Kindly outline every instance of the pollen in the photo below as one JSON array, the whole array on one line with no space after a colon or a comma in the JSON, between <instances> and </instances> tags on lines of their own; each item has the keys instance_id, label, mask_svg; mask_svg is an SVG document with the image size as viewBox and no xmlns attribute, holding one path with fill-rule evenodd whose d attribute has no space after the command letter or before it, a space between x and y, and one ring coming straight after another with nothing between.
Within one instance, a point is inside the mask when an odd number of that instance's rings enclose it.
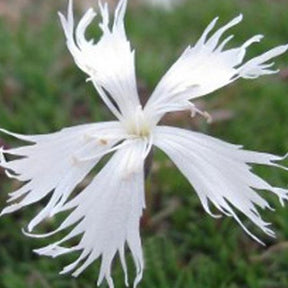
<instances>
[{"instance_id":1,"label":"pollen","mask_svg":"<svg viewBox=\"0 0 288 288\"><path fill-rule=\"evenodd\" d=\"M105 139L101 138L102 139L98 139L100 140L98 141L100 145L106 146L108 143L109 142Z\"/></svg>"}]
</instances>

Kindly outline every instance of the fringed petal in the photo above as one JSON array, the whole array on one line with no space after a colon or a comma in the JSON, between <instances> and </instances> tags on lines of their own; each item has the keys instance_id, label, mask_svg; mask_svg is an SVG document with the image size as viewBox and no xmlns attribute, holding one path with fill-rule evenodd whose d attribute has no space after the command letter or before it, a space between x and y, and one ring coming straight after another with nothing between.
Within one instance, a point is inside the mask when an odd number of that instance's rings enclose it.
<instances>
[{"instance_id":1,"label":"fringed petal","mask_svg":"<svg viewBox=\"0 0 288 288\"><path fill-rule=\"evenodd\" d=\"M283 45L274 48L263 54L250 60L240 67L237 71L238 77L246 78L248 79L252 79L257 78L262 75L267 75L274 74L279 72L279 70L275 70L269 69L275 64L273 63L267 63L267 62L276 57L284 53L288 50L288 45Z\"/></svg>"},{"instance_id":2,"label":"fringed petal","mask_svg":"<svg viewBox=\"0 0 288 288\"><path fill-rule=\"evenodd\" d=\"M0 166L4 168L9 175L20 181L25 182L19 189L9 194L11 198L7 201L13 203L2 211L1 215L14 212L25 206L38 202L49 194L52 194L47 206L28 224L28 231L32 231L34 227L46 218L52 215L63 206L75 188L98 162L103 154L118 142L124 139L126 135L118 122L107 122L98 124L82 125L64 129L58 132L50 134L26 136L8 132L7 133L15 137L25 141L33 142L34 144L6 150L2 149ZM81 153L87 155L91 154L96 156L87 161L81 161ZM8 160L12 155L14 159Z\"/></svg>"},{"instance_id":3,"label":"fringed petal","mask_svg":"<svg viewBox=\"0 0 288 288\"><path fill-rule=\"evenodd\" d=\"M130 44L127 38L124 25L124 18L127 6L127 0L120 0L115 12L112 28L110 28L110 22L107 2L103 5L99 2L100 13L102 17L102 21L99 25L102 31L102 36L98 42L94 44L94 40L86 40L85 33L87 28L97 14L90 8L82 18L74 33L74 20L72 16L72 0L70 0L67 19L60 12L60 17L67 41L67 45L78 67L86 73L93 84L108 107L119 120L132 117L136 108L140 105L136 84L134 51L131 50Z\"/></svg>"},{"instance_id":4,"label":"fringed petal","mask_svg":"<svg viewBox=\"0 0 288 288\"><path fill-rule=\"evenodd\" d=\"M258 194L255 190L266 190L271 192L278 196L282 205L288 198L288 190L272 186L251 171L249 164L257 164L281 167L274 161L279 161L284 158L270 154L243 150L241 147L224 142L202 134L188 131L181 129L161 126L156 128L154 137L156 145L168 155L195 189L199 197L204 208L210 215L219 217L211 212L209 205L209 201L215 205L223 214L233 217L250 236L259 242L264 244L245 227L237 214L237 210L241 212L268 235L274 237L274 233L269 227L270 223L263 221L256 207L258 206L263 209L267 208L272 209L267 201Z\"/></svg>"},{"instance_id":5,"label":"fringed petal","mask_svg":"<svg viewBox=\"0 0 288 288\"><path fill-rule=\"evenodd\" d=\"M194 47L189 46L175 63L168 71L161 80L150 98L145 108L146 114L157 123L165 113L174 111L189 110L189 101L196 98L210 93L220 88L229 84L239 78L255 78L262 75L275 73L276 71L269 69L272 65L266 63L271 59L276 57L284 53L288 50L288 45L279 46L241 65L243 61L248 47L252 44L260 41L264 37L261 35L257 35L246 41L242 46L231 49L225 49L226 44L234 37L230 35L221 42L221 38L226 31L240 22L244 18L240 15L218 30L209 37L209 35L215 26L218 18L215 18L206 29Z\"/></svg>"},{"instance_id":6,"label":"fringed petal","mask_svg":"<svg viewBox=\"0 0 288 288\"><path fill-rule=\"evenodd\" d=\"M43 248L35 250L38 254L56 257L74 251L81 251L79 258L74 262L63 269L61 273L73 273L72 275L76 277L84 271L92 262L101 257L101 266L98 281L99 286L105 278L110 288L114 287L111 275L111 264L117 252L119 253L125 276L127 286L128 284L128 278L124 252L126 242L132 253L136 268L136 277L134 283L135 288L142 277L144 265L139 230L139 221L145 206L144 193L144 162L143 158L139 157L146 145L142 140L134 140L128 145L117 151L112 158L87 187L74 198L69 201L63 206L62 211L67 210L74 209L58 229L51 234L43 235L44 237L76 224L70 233L60 241ZM71 248L61 247L63 243L80 234L83 234L79 243L75 246ZM41 237L41 235L36 235L36 237Z\"/></svg>"}]
</instances>

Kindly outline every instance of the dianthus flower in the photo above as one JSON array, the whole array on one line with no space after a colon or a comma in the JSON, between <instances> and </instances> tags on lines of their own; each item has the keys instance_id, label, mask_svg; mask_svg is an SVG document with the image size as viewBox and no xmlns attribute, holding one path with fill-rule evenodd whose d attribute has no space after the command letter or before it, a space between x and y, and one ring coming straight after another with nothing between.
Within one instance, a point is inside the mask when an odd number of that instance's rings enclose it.
<instances>
[{"instance_id":1,"label":"dianthus flower","mask_svg":"<svg viewBox=\"0 0 288 288\"><path fill-rule=\"evenodd\" d=\"M128 287L128 276L125 258L125 245L129 247L136 267L135 288L142 278L144 264L139 229L139 223L145 204L144 181L144 162L152 147L156 146L166 153L193 186L204 208L211 216L218 217L209 210L211 203L223 214L234 218L249 235L260 242L243 224L239 217L239 213L244 214L267 235L274 236L274 232L269 227L270 223L263 221L256 207L271 208L267 201L259 195L258 190L267 190L279 197L281 204L286 200L288 190L272 186L252 172L250 164L268 165L288 169L278 163L285 157L244 150L241 146L230 144L203 134L173 127L159 125L159 121L168 112L190 110L192 115L199 113L208 118L208 114L199 110L191 101L212 92L233 82L240 78L256 78L262 75L275 73L268 61L288 50L288 45L279 46L246 62L244 58L248 46L261 40L262 35L254 36L239 47L225 50L225 45L231 40L232 36L227 37L224 41L219 40L227 30L242 20L241 15L213 33L217 18L212 21L194 46L189 46L160 81L145 106L141 105L136 85L134 53L126 36L124 22L127 0L120 0L111 23L107 4L99 3L102 35L98 42L86 39L85 31L96 15L92 8L87 11L76 27L74 22L72 1L69 2L67 18L60 13L60 17L67 41L67 45L78 67L87 74L100 96L117 120L109 122L102 122L67 128L55 133L42 135L20 135L1 129L4 132L30 144L15 148L1 150L1 165L9 175L24 183L22 187L11 193L8 202L13 202L2 211L2 215L14 212L25 206L35 203L49 195L49 202L29 223L26 234L35 237L48 237L69 227L73 227L64 238L43 248L35 250L37 254L55 257L75 251L80 251L78 259L63 269L61 273L71 273L76 277L97 259L102 258L98 281L99 286L105 278L110 288L114 286L111 274L111 263L118 252L125 275L125 282ZM46 234L32 234L34 228L48 217L52 217L64 211L69 211L68 216L56 230ZM76 188L105 155L111 154L114 153L90 184L76 195L72 194ZM82 236L75 246L69 246L69 241L76 236Z\"/></svg>"}]
</instances>

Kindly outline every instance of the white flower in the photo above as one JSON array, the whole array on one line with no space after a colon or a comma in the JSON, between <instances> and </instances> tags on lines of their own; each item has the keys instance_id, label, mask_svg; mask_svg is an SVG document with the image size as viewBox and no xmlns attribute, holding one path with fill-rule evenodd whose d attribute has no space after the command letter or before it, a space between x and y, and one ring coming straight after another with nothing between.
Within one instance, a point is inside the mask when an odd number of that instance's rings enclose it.
<instances>
[{"instance_id":1,"label":"white flower","mask_svg":"<svg viewBox=\"0 0 288 288\"><path fill-rule=\"evenodd\" d=\"M219 209L221 213L234 218L251 237L260 242L242 223L238 215L240 211L268 235L274 236L274 232L269 228L269 223L263 221L256 207L271 208L267 202L258 194L258 190L267 190L278 196L282 205L288 197L288 190L272 186L252 172L250 164L258 164L286 168L276 162L285 158L273 155L244 150L241 146L233 145L202 134L172 127L161 126L157 125L166 112L190 110L193 115L197 112L207 116L193 105L190 100L208 94L240 78L255 78L261 75L275 73L268 61L288 50L288 45L279 46L249 61L243 63L246 50L252 43L261 41L262 35L254 36L239 47L225 50L225 46L232 36L220 41L224 32L241 21L241 15L212 34L217 19L213 20L194 47L188 47L159 83L145 107L140 104L136 84L134 53L127 39L124 27L124 16L128 0L120 0L115 12L113 24L109 18L107 4L99 4L102 21L99 26L102 30L102 36L97 43L85 38L85 30L97 14L90 8L75 28L71 0L69 4L67 19L60 13L68 47L76 63L87 75L108 107L115 116L117 121L83 125L64 129L53 134L24 136L1 129L1 131L31 144L17 148L1 151L1 166L5 168L8 175L24 182L23 186L10 194L9 201L13 203L2 211L2 215L16 211L23 207L39 201L48 195L50 199L45 208L29 223L26 234L36 237L47 237L71 226L72 230L61 240L35 251L39 254L55 257L74 251L80 251L80 256L76 261L65 267L61 273L71 273L76 277L90 264L101 257L101 263L98 286L106 279L110 288L114 286L111 276L111 262L118 252L125 275L125 282L128 287L128 279L124 253L126 243L132 253L136 268L135 288L142 277L144 264L139 233L139 220L145 207L144 184L144 161L154 144L167 154L192 185L199 197L204 208L211 216L219 217L210 211L210 202ZM57 230L43 235L31 234L34 228L48 217L52 217L64 211L71 212ZM86 188L76 195L71 194L104 156L116 152ZM69 240L78 235L83 236L77 245L69 247ZM17 155L8 161L7 155Z\"/></svg>"}]
</instances>

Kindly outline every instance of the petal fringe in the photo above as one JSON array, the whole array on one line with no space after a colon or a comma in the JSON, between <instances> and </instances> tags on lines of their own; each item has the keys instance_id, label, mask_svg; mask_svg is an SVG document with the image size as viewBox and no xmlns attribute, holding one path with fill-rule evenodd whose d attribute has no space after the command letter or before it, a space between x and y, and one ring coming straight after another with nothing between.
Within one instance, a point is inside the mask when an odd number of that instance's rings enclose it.
<instances>
[{"instance_id":1,"label":"petal fringe","mask_svg":"<svg viewBox=\"0 0 288 288\"><path fill-rule=\"evenodd\" d=\"M91 263L101 257L101 264L99 276L97 284L100 285L105 277L110 288L114 286L111 276L111 264L118 251L125 276L126 285L128 285L128 279L127 268L124 253L126 243L131 251L136 267L136 277L134 281L135 288L142 278L144 264L143 259L139 229L139 221L145 206L144 193L144 160L140 157L136 157L144 150L146 143L140 140L135 140L128 146L126 146L116 152L111 159L90 184L79 194L64 205L62 210L74 209L66 219L56 231L57 232L70 226L75 225L71 232L61 240L46 247L35 250L36 253L53 257L79 250L81 251L79 258L71 264L65 267L61 273L71 273L75 277L79 276ZM71 248L62 247L61 244L80 234L83 234L79 243L75 246Z\"/></svg>"},{"instance_id":2,"label":"petal fringe","mask_svg":"<svg viewBox=\"0 0 288 288\"><path fill-rule=\"evenodd\" d=\"M127 6L127 0L120 0L114 14L114 21L111 29L107 2L103 4L99 0L99 7L102 21L99 25L103 33L99 41L95 44L93 40L87 40L85 36L86 29L95 17L96 13L91 9L88 10L80 21L74 32L74 24L72 0L70 0L66 19L63 14L59 13L60 18L67 41L67 45L78 67L88 75L88 79L92 82L103 100L112 113L120 120L133 117L135 109L140 105L137 89L135 71L135 58L134 51L131 50L130 44L127 38L124 25L124 18Z\"/></svg>"},{"instance_id":3,"label":"petal fringe","mask_svg":"<svg viewBox=\"0 0 288 288\"><path fill-rule=\"evenodd\" d=\"M20 181L25 182L20 188L9 194L10 197L8 201L14 203L2 210L1 215L14 212L21 208L39 201L51 193L50 201L29 224L28 229L29 232L42 221L47 217L50 217L58 211L62 207L76 187L99 161L101 159L101 153L108 151L118 142L125 138L126 135L118 122L106 122L97 124L83 125L64 129L50 134L26 136L2 130L4 132L22 140L35 143L33 144L7 150L1 149L0 154L0 166L4 168L10 176L15 178ZM76 158L82 155L100 155L99 157L93 157L87 161L80 161ZM10 156L18 156L12 160L5 160Z\"/></svg>"},{"instance_id":4,"label":"petal fringe","mask_svg":"<svg viewBox=\"0 0 288 288\"><path fill-rule=\"evenodd\" d=\"M189 110L189 101L196 98L210 93L220 88L229 84L239 78L256 78L265 74L272 74L279 71L270 69L273 63L267 64L269 60L278 56L284 53L288 50L288 45L279 46L241 65L245 57L247 48L252 44L260 41L264 35L257 35L249 39L240 47L224 50L225 46L234 36L230 35L221 42L220 39L227 30L241 22L243 17L240 15L222 27L209 37L209 35L216 25L218 18L215 18L208 26L194 47L189 46L163 77L157 86L149 100L145 108L146 114L157 124L165 113L169 112L185 110Z\"/></svg>"},{"instance_id":5,"label":"petal fringe","mask_svg":"<svg viewBox=\"0 0 288 288\"><path fill-rule=\"evenodd\" d=\"M224 214L234 218L249 235L254 239L263 244L263 243L245 227L237 214L235 208L246 216L263 231L271 237L275 236L274 232L269 228L270 223L263 221L256 207L272 209L266 200L259 195L255 190L266 190L271 192L278 196L282 206L288 198L288 190L282 188L274 187L258 176L251 172L251 168L248 164L257 164L287 168L279 165L274 161L280 161L284 158L275 155L264 153L243 150L239 146L230 144L214 138L198 133L170 127L160 126L155 129L154 143L169 156L194 188L199 197L204 208L212 217L220 217L211 212L209 205L209 201Z\"/></svg>"}]
</instances>

